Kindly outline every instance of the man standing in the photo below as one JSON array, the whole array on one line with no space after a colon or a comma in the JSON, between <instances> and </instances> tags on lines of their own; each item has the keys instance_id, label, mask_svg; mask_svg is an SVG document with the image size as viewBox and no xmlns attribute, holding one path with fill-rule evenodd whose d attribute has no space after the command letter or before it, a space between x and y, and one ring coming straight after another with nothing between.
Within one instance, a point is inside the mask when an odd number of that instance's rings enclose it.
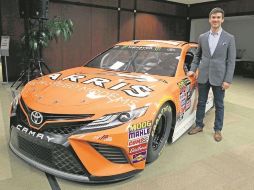
<instances>
[{"instance_id":1,"label":"man standing","mask_svg":"<svg viewBox=\"0 0 254 190\"><path fill-rule=\"evenodd\" d=\"M236 52L234 36L228 33L221 28L221 26L224 21L224 11L220 8L215 8L210 11L209 17L209 22L211 26L210 31L200 35L198 42L198 48L190 69L187 76L195 77L195 73L198 67L199 68L198 79L198 90L199 94L198 101L196 116L196 126L189 131L189 134L192 135L203 131L204 124L203 121L205 114L205 109L209 90L211 87L214 95L215 110L216 109L215 113L214 132L214 139L218 142L222 140L222 136L221 131L223 126L224 114L224 100L225 90L229 88L232 82L235 65Z\"/></svg>"}]
</instances>

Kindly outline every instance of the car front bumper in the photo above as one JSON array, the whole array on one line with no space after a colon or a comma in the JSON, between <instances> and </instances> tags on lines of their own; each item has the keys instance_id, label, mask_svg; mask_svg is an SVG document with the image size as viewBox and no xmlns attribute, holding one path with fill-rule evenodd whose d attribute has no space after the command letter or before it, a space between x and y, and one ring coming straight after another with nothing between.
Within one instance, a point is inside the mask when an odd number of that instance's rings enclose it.
<instances>
[{"instance_id":1,"label":"car front bumper","mask_svg":"<svg viewBox=\"0 0 254 190\"><path fill-rule=\"evenodd\" d=\"M60 143L41 141L43 140L34 137L23 132L12 126L11 129L11 136L9 145L12 151L18 156L31 165L45 172L64 179L80 182L91 183L105 183L123 180L131 177L143 170L134 170L129 172L111 176L94 176L89 173L79 159L73 150L71 146L67 143L62 144Z\"/></svg>"}]
</instances>

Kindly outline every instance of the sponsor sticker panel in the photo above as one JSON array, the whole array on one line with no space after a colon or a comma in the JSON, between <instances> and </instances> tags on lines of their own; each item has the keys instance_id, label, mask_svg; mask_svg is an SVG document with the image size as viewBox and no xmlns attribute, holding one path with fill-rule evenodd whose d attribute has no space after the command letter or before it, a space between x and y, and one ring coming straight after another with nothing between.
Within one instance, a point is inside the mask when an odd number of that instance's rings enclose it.
<instances>
[{"instance_id":1,"label":"sponsor sticker panel","mask_svg":"<svg viewBox=\"0 0 254 190\"><path fill-rule=\"evenodd\" d=\"M128 143L129 151L129 155L131 155L131 159L132 163L137 163L145 160L146 159L148 143L149 139L150 132L152 124L152 121L150 120L146 121L145 121L138 123L132 124L129 128L128 139L129 137Z\"/></svg>"},{"instance_id":2,"label":"sponsor sticker panel","mask_svg":"<svg viewBox=\"0 0 254 190\"><path fill-rule=\"evenodd\" d=\"M180 114L178 119L179 121L183 119L185 113L191 106L191 93L192 95L191 83L189 79L187 78L184 79L178 83L177 84L180 90L180 92L179 99L181 108L180 110Z\"/></svg>"}]
</instances>

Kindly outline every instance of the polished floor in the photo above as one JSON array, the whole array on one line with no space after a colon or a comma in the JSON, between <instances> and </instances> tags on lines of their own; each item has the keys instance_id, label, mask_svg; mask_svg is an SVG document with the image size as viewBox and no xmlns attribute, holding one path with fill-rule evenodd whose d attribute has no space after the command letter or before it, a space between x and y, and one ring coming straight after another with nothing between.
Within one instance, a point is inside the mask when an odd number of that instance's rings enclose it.
<instances>
[{"instance_id":1,"label":"polished floor","mask_svg":"<svg viewBox=\"0 0 254 190\"><path fill-rule=\"evenodd\" d=\"M145 170L133 178L124 181L111 184L97 185L90 185L72 182L56 178L59 186L54 189L71 190L109 189L134 190L144 189L149 190L186 190L254 190L254 100L254 79L239 77L235 77L232 87L226 92L225 105L225 118L223 134L223 141L219 143L215 142L212 137L213 131L214 110L211 110L207 115L205 120L206 126L203 133L192 136L186 134L173 144L169 145L165 148L163 153L157 161L147 166ZM8 119L10 103L12 99L9 85L4 84L0 84L0 189L17 190L50 190L51 187L45 173L42 172L30 166L14 155L8 148L9 130L8 131L9 119Z\"/></svg>"}]
</instances>

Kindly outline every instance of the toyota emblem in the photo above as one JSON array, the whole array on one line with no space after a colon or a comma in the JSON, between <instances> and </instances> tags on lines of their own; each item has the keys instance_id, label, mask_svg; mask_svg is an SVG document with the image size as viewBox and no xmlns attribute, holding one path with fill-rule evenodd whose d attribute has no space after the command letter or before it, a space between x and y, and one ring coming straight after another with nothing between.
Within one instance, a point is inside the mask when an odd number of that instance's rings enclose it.
<instances>
[{"instance_id":1,"label":"toyota emblem","mask_svg":"<svg viewBox=\"0 0 254 190\"><path fill-rule=\"evenodd\" d=\"M32 122L37 125L41 124L43 121L43 117L41 113L36 111L33 111L30 116Z\"/></svg>"}]
</instances>

